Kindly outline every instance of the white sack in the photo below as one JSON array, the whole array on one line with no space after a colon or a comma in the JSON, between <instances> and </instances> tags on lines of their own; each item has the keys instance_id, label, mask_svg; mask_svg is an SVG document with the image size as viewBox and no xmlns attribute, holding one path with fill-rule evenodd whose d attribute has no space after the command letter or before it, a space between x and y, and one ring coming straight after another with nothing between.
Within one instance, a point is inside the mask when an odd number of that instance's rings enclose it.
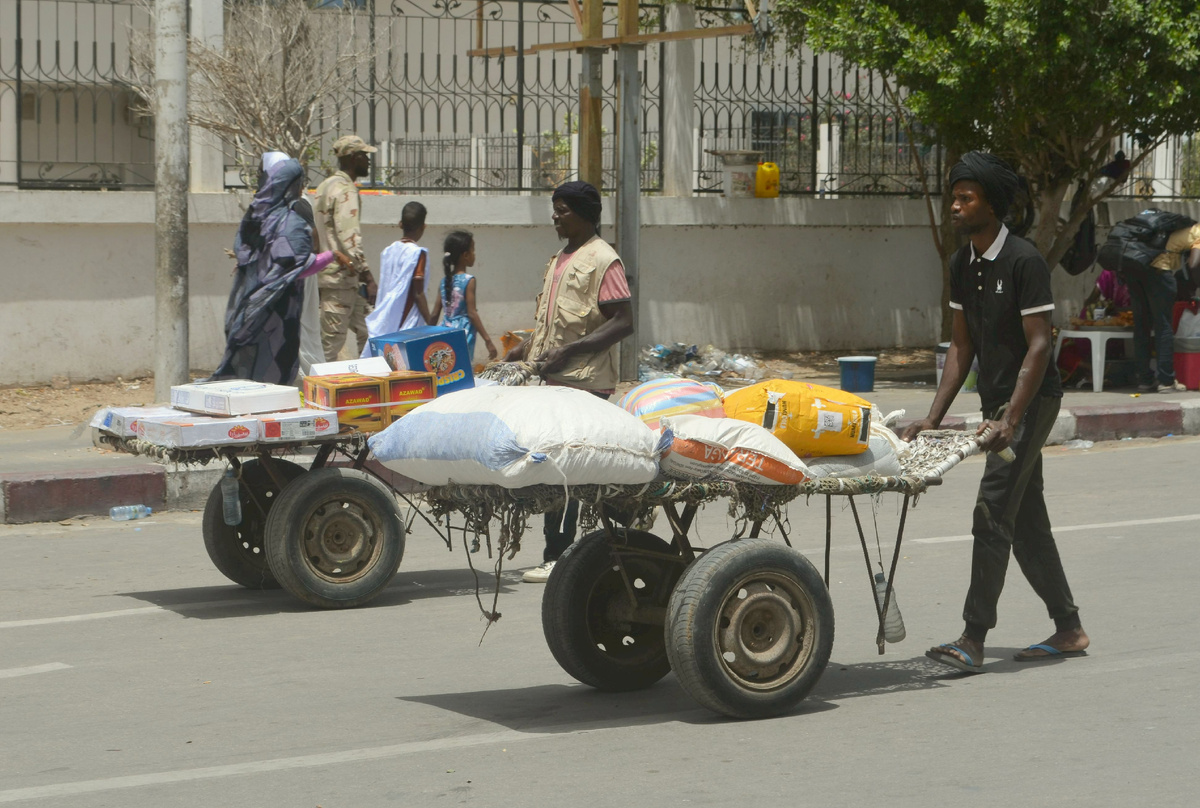
<instances>
[{"instance_id":1,"label":"white sack","mask_svg":"<svg viewBox=\"0 0 1200 808\"><path fill-rule=\"evenodd\" d=\"M760 425L736 419L710 417L698 415L665 416L661 421L663 437L671 439L670 451L663 456L660 462L664 474L688 480L720 479L770 485L787 484L796 485L811 477L805 463L780 440Z\"/></svg>"},{"instance_id":2,"label":"white sack","mask_svg":"<svg viewBox=\"0 0 1200 808\"><path fill-rule=\"evenodd\" d=\"M375 456L387 468L427 485L464 484L495 484L509 489L534 485L641 484L655 479L658 469L658 436L636 417L610 403L584 391L554 386L512 387L498 385L457 391L418 407L368 441Z\"/></svg>"}]
</instances>

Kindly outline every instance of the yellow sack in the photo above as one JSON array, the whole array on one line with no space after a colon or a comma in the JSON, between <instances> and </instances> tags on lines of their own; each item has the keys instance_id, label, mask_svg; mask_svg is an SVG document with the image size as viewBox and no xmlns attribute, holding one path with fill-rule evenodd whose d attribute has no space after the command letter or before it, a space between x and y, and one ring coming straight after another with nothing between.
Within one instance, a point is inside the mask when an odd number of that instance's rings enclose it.
<instances>
[{"instance_id":1,"label":"yellow sack","mask_svg":"<svg viewBox=\"0 0 1200 808\"><path fill-rule=\"evenodd\" d=\"M724 404L725 416L761 425L801 457L852 455L866 451L870 434L871 404L858 396L840 390L802 382L775 379L765 381L726 394Z\"/></svg>"}]
</instances>

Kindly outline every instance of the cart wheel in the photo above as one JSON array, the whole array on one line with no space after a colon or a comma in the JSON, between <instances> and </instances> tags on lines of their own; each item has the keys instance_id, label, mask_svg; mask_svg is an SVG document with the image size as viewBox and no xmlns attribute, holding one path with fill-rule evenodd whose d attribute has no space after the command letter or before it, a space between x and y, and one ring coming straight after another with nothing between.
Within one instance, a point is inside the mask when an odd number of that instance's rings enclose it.
<instances>
[{"instance_id":1,"label":"cart wheel","mask_svg":"<svg viewBox=\"0 0 1200 808\"><path fill-rule=\"evenodd\" d=\"M834 624L832 604L819 573L800 552L766 539L745 539L719 545L700 557L685 573L669 601L666 631L667 649L671 664L683 688L698 702L718 713L737 718L762 718L784 713L807 695L822 674L832 651Z\"/></svg>"},{"instance_id":2,"label":"cart wheel","mask_svg":"<svg viewBox=\"0 0 1200 808\"><path fill-rule=\"evenodd\" d=\"M222 496L219 482L212 490L205 506L202 523L202 531L207 552L215 567L230 580L242 586L253 589L274 589L280 586L270 570L264 547L264 532L266 520L254 498L270 513L280 489L259 460L251 458L241 465L241 484L238 489L243 519L241 524L232 527L224 522ZM278 473L289 482L305 472L304 468L288 461L273 460Z\"/></svg>"},{"instance_id":3,"label":"cart wheel","mask_svg":"<svg viewBox=\"0 0 1200 808\"><path fill-rule=\"evenodd\" d=\"M378 595L395 576L404 552L405 529L393 495L385 486L362 471L346 468L321 468L304 474L288 485L282 492L266 523L267 555L271 570L283 588L303 601L325 608L343 608L361 605Z\"/></svg>"},{"instance_id":4,"label":"cart wheel","mask_svg":"<svg viewBox=\"0 0 1200 808\"><path fill-rule=\"evenodd\" d=\"M610 541L603 530L585 535L563 553L548 579L542 602L542 620L545 637L552 654L566 672L584 684L606 691L627 691L647 688L670 671L660 616L683 569L682 558L677 561L640 554L638 550L674 555L672 546L654 535L635 530L617 529L618 541ZM620 553L625 573L638 596L638 606L660 614L655 622L635 621L626 585L613 553Z\"/></svg>"}]
</instances>

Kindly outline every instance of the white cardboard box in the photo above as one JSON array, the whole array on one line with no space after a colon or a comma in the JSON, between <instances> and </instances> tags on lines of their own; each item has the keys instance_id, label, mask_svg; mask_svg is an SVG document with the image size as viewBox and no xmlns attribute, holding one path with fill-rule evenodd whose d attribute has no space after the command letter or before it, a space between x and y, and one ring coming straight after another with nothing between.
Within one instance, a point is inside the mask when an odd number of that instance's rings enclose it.
<instances>
[{"instance_id":1,"label":"white cardboard box","mask_svg":"<svg viewBox=\"0 0 1200 808\"><path fill-rule=\"evenodd\" d=\"M298 409L301 405L300 391L295 387L269 384L244 380L212 381L173 386L171 390L171 403L173 407L194 412L218 415L245 415Z\"/></svg>"},{"instance_id":2,"label":"white cardboard box","mask_svg":"<svg viewBox=\"0 0 1200 808\"><path fill-rule=\"evenodd\" d=\"M257 443L259 436L259 421L253 417L231 417L225 418L201 416L185 413L183 417L155 419L143 418L138 421L138 435L141 439L157 445L171 448L245 444Z\"/></svg>"},{"instance_id":3,"label":"white cardboard box","mask_svg":"<svg viewBox=\"0 0 1200 808\"><path fill-rule=\"evenodd\" d=\"M142 418L190 417L189 413L172 407L154 406L145 407L110 407L98 411L89 425L105 432L122 437L132 437L136 435L136 423Z\"/></svg>"},{"instance_id":4,"label":"white cardboard box","mask_svg":"<svg viewBox=\"0 0 1200 808\"><path fill-rule=\"evenodd\" d=\"M385 376L391 373L392 369L385 358L381 356L321 363L314 363L311 368L311 376L335 375L347 373L356 373L375 376Z\"/></svg>"},{"instance_id":5,"label":"white cardboard box","mask_svg":"<svg viewBox=\"0 0 1200 808\"><path fill-rule=\"evenodd\" d=\"M302 409L290 412L264 414L257 417L260 423L260 442L273 442L305 440L327 435L337 434L339 427L336 411Z\"/></svg>"}]
</instances>

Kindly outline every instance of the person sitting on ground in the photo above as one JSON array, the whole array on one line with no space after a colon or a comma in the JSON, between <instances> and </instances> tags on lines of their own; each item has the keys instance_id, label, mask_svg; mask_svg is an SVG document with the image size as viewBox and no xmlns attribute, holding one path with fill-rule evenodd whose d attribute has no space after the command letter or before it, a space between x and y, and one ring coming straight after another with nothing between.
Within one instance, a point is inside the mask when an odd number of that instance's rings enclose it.
<instances>
[{"instance_id":1,"label":"person sitting on ground","mask_svg":"<svg viewBox=\"0 0 1200 808\"><path fill-rule=\"evenodd\" d=\"M467 354L473 364L477 333L483 336L489 359L495 360L499 353L486 330L476 309L477 289L476 279L466 271L475 265L476 255L474 238L470 232L459 230L449 233L444 242L443 265L445 276L440 283L439 293L430 318L431 324L436 323L444 309L443 326L466 331Z\"/></svg>"},{"instance_id":2,"label":"person sitting on ground","mask_svg":"<svg viewBox=\"0 0 1200 808\"><path fill-rule=\"evenodd\" d=\"M417 243L424 236L427 210L420 202L412 201L403 206L400 225L404 236L384 249L380 259L380 276L375 307L366 318L368 338L361 355L365 358L375 355L369 339L433 323L425 293L428 258L428 251Z\"/></svg>"}]
</instances>

